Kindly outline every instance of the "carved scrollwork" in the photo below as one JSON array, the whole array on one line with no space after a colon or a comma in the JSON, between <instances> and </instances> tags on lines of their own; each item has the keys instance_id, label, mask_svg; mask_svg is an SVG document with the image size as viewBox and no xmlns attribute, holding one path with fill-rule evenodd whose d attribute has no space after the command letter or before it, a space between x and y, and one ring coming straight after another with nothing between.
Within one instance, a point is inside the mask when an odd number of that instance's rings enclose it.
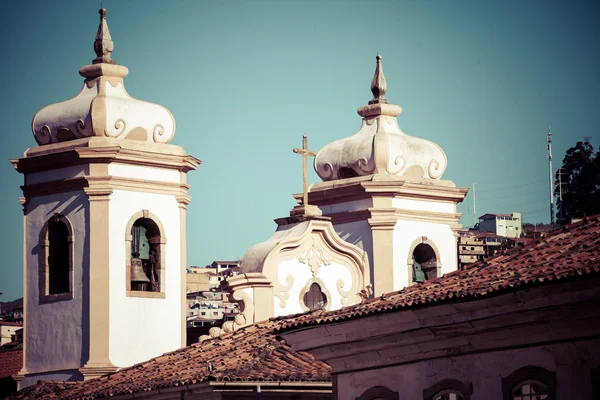
<instances>
[{"instance_id":1,"label":"carved scrollwork","mask_svg":"<svg viewBox=\"0 0 600 400\"><path fill-rule=\"evenodd\" d=\"M253 316L254 314L254 304L252 300L248 294L241 290L237 290L229 296L231 302L236 302L240 307L240 311L244 318L244 322L249 321L252 323L254 322Z\"/></svg>"},{"instance_id":2,"label":"carved scrollwork","mask_svg":"<svg viewBox=\"0 0 600 400\"><path fill-rule=\"evenodd\" d=\"M161 124L156 124L153 129L153 138L154 142L159 143L165 143L169 138L167 134L165 133L165 129L163 125Z\"/></svg>"},{"instance_id":3,"label":"carved scrollwork","mask_svg":"<svg viewBox=\"0 0 600 400\"><path fill-rule=\"evenodd\" d=\"M37 137L39 145L47 144L51 143L52 139L51 138L51 130L49 126L48 125L44 125L40 128L39 133L39 135L36 135L36 139Z\"/></svg>"},{"instance_id":4,"label":"carved scrollwork","mask_svg":"<svg viewBox=\"0 0 600 400\"><path fill-rule=\"evenodd\" d=\"M341 297L341 303L345 306L354 304L358 302L357 295L358 294L352 294L352 290L351 289L347 291L343 289L345 285L345 283L342 279L338 279L336 283L336 286L337 290Z\"/></svg>"},{"instance_id":5,"label":"carved scrollwork","mask_svg":"<svg viewBox=\"0 0 600 400\"><path fill-rule=\"evenodd\" d=\"M126 121L122 118L120 118L115 121L114 127L117 131L114 133L107 132L107 136L112 137L118 137L123 134L126 128Z\"/></svg>"},{"instance_id":6,"label":"carved scrollwork","mask_svg":"<svg viewBox=\"0 0 600 400\"><path fill-rule=\"evenodd\" d=\"M404 167L405 163L405 158L400 155L397 155L394 160L394 164L395 168L390 170L389 166L390 165L386 166L386 172L389 174L395 175L399 173Z\"/></svg>"},{"instance_id":7,"label":"carved scrollwork","mask_svg":"<svg viewBox=\"0 0 600 400\"><path fill-rule=\"evenodd\" d=\"M294 283L294 278L291 274L286 277L286 285L280 284L279 280L275 280L274 285L274 293L279 299L279 305L282 309L286 307L287 300L289 297L289 291L292 287Z\"/></svg>"},{"instance_id":8,"label":"carved scrollwork","mask_svg":"<svg viewBox=\"0 0 600 400\"><path fill-rule=\"evenodd\" d=\"M358 159L357 164L358 167L360 171L366 174L370 174L374 172L375 170L375 166L374 164L372 168L368 168L368 165L369 161L364 157Z\"/></svg>"},{"instance_id":9,"label":"carved scrollwork","mask_svg":"<svg viewBox=\"0 0 600 400\"><path fill-rule=\"evenodd\" d=\"M331 260L327 257L323 251L316 242L313 236L311 246L304 255L298 258L298 261L309 266L313 277L314 277L318 274L320 267L331 264Z\"/></svg>"},{"instance_id":10,"label":"carved scrollwork","mask_svg":"<svg viewBox=\"0 0 600 400\"><path fill-rule=\"evenodd\" d=\"M331 163L326 163L324 164L323 165L323 169L326 175L321 176L321 178L325 181L330 180L332 179L334 175L334 171L333 167Z\"/></svg>"},{"instance_id":11,"label":"carved scrollwork","mask_svg":"<svg viewBox=\"0 0 600 400\"><path fill-rule=\"evenodd\" d=\"M440 164L436 159L432 159L429 164L428 169L428 173L431 179L436 179L440 177L441 177L444 171Z\"/></svg>"},{"instance_id":12,"label":"carved scrollwork","mask_svg":"<svg viewBox=\"0 0 600 400\"><path fill-rule=\"evenodd\" d=\"M77 132L81 135L84 136L88 136L89 134L85 132L86 127L84 122L82 119L78 119L75 124Z\"/></svg>"}]
</instances>

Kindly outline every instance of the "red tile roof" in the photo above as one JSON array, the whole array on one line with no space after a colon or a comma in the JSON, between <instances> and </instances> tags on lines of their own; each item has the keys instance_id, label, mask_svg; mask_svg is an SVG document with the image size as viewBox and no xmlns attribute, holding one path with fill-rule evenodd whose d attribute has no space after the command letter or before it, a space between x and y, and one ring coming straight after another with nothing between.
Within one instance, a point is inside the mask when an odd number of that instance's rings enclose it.
<instances>
[{"instance_id":1,"label":"red tile roof","mask_svg":"<svg viewBox=\"0 0 600 400\"><path fill-rule=\"evenodd\" d=\"M54 390L59 392L43 398L56 399L86 399L110 397L125 394L198 383L210 380L223 381L255 381L330 382L330 368L307 353L293 352L288 344L276 336L279 331L299 326L326 323L448 301L475 299L519 288L553 283L558 280L577 279L600 275L600 217L596 216L553 233L526 247L512 249L485 261L473 264L468 268L354 305L330 312L319 311L307 314L275 318L211 340L175 351L100 378L67 386L44 382L28 390Z\"/></svg>"},{"instance_id":2,"label":"red tile roof","mask_svg":"<svg viewBox=\"0 0 600 400\"><path fill-rule=\"evenodd\" d=\"M18 322L12 322L1 320L0 321L0 326L11 326L22 327L23 325L22 323Z\"/></svg>"},{"instance_id":3,"label":"red tile roof","mask_svg":"<svg viewBox=\"0 0 600 400\"><path fill-rule=\"evenodd\" d=\"M0 351L0 378L9 377L16 374L21 370L23 363L23 349L18 349L16 350L4 351Z\"/></svg>"},{"instance_id":4,"label":"red tile roof","mask_svg":"<svg viewBox=\"0 0 600 400\"><path fill-rule=\"evenodd\" d=\"M295 318L282 319L279 330L306 325L312 325L362 317L375 314L448 301L475 299L513 289L552 283L558 280L575 279L591 276L600 276L600 214L586 220L557 230L529 245L511 249L478 263L470 264L467 268L450 273L438 278L413 285L397 292L385 294L378 298L366 300L359 304L328 312L322 311L301 315Z\"/></svg>"},{"instance_id":5,"label":"red tile roof","mask_svg":"<svg viewBox=\"0 0 600 400\"><path fill-rule=\"evenodd\" d=\"M327 364L315 360L310 354L302 352L293 352L287 343L275 336L274 327L279 323L275 321L266 321L217 338L211 339L158 357L100 378L78 383L67 388L55 387L57 394L43 398L60 399L87 399L111 397L119 395L185 385L191 385L207 381L276 381L299 382L330 382L330 368ZM209 362L213 370L209 372Z\"/></svg>"}]
</instances>

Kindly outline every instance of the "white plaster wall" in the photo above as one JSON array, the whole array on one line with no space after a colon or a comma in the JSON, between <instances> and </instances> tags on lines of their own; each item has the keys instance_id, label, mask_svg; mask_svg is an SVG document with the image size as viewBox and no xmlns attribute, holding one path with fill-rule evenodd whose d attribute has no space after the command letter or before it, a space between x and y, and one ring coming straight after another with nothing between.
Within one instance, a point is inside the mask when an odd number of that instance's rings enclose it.
<instances>
[{"instance_id":1,"label":"white plaster wall","mask_svg":"<svg viewBox=\"0 0 600 400\"><path fill-rule=\"evenodd\" d=\"M368 283L373 284L372 279L374 275L374 265L372 253L372 234L370 226L367 221L358 221L354 222L334 225L334 228L337 234L345 241L355 245L363 250L367 253L369 263L371 282Z\"/></svg>"},{"instance_id":2,"label":"white plaster wall","mask_svg":"<svg viewBox=\"0 0 600 400\"><path fill-rule=\"evenodd\" d=\"M372 386L384 386L394 391L399 391L401 399L423 399L423 390L445 379L455 379L465 383L469 382L473 384L472 399L502 400L502 378L525 366L538 366L556 372L557 384L557 399L591 399L591 368L597 368L600 363L600 339L562 343L526 348L510 349L494 352L435 359L409 364L338 375L338 399L354 399Z\"/></svg>"},{"instance_id":3,"label":"white plaster wall","mask_svg":"<svg viewBox=\"0 0 600 400\"><path fill-rule=\"evenodd\" d=\"M181 347L182 312L182 302L181 281L185 276L181 266L180 229L180 220L178 204L174 196L119 190L115 190L111 196L109 207L109 222L110 242L109 246L110 270L110 359L117 367L129 366L167 352ZM146 208L158 218L164 227L167 240L165 252L164 284L165 299L126 297L126 262L125 235L126 226L132 216Z\"/></svg>"},{"instance_id":4,"label":"white plaster wall","mask_svg":"<svg viewBox=\"0 0 600 400\"><path fill-rule=\"evenodd\" d=\"M424 236L435 244L439 252L441 265L441 274L451 272L457 269L457 262L456 239L449 225L439 224L429 222L398 220L393 232L394 250L394 269L393 273L394 279L394 290L399 290L412 283L412 276L408 276L408 266L407 261L413 255L409 253L410 248L414 241L419 239Z\"/></svg>"},{"instance_id":5,"label":"white plaster wall","mask_svg":"<svg viewBox=\"0 0 600 400\"><path fill-rule=\"evenodd\" d=\"M63 180L68 178L81 177L89 173L89 165L81 165L79 166L75 166L55 169L53 170L41 172L29 173L25 174L25 184L28 185L41 183L46 182L56 181Z\"/></svg>"},{"instance_id":6,"label":"white plaster wall","mask_svg":"<svg viewBox=\"0 0 600 400\"><path fill-rule=\"evenodd\" d=\"M26 366L31 373L78 368L87 360L87 343L89 331L86 317L87 313L85 305L89 300L84 283L90 266L83 256L89 249L86 234L88 230L88 196L82 191L78 191L32 198L27 206L26 225L25 264L27 279L26 291L27 307L25 313ZM56 213L60 213L68 218L74 230L74 242L73 283L74 299L40 303L41 286L40 274L43 263L39 244L41 231L46 221Z\"/></svg>"},{"instance_id":7,"label":"white plaster wall","mask_svg":"<svg viewBox=\"0 0 600 400\"><path fill-rule=\"evenodd\" d=\"M123 164L119 163L110 163L108 167L108 174L112 176L119 177L133 178L156 181L174 183L180 183L180 175L179 171L170 169L149 167Z\"/></svg>"},{"instance_id":8,"label":"white plaster wall","mask_svg":"<svg viewBox=\"0 0 600 400\"><path fill-rule=\"evenodd\" d=\"M22 380L20 385L21 389L31 386L36 385L40 380L49 381L82 381L83 377L77 368L76 369L68 370L59 371L48 373L35 373L29 374Z\"/></svg>"},{"instance_id":9,"label":"white plaster wall","mask_svg":"<svg viewBox=\"0 0 600 400\"><path fill-rule=\"evenodd\" d=\"M455 213L455 203L451 202L446 202L426 201L413 199L397 198L393 198L392 201L392 206L396 208L407 210L416 211L424 211L446 213Z\"/></svg>"},{"instance_id":10,"label":"white plaster wall","mask_svg":"<svg viewBox=\"0 0 600 400\"><path fill-rule=\"evenodd\" d=\"M287 315L304 312L300 304L301 302L300 293L307 285L309 281L313 276L309 266L298 261L298 258L283 260L278 266L277 278L282 285L286 285L286 278L290 275L294 278L292 286L288 292L288 297L283 308L280 305L279 297L275 296L275 316ZM337 291L337 283L340 279L343 283L343 289L349 290L352 285L352 276L348 267L339 263L331 262L330 264L321 266L315 277L319 279L323 282L322 289L327 294L328 300L328 310L334 310L343 307L341 294Z\"/></svg>"}]
</instances>

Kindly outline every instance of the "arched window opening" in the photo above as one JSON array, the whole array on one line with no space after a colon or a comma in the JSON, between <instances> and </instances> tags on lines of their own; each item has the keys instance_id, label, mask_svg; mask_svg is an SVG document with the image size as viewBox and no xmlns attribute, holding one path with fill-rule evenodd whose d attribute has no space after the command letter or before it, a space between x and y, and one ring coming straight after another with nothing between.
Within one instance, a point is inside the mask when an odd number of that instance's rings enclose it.
<instances>
[{"instance_id":1,"label":"arched window opening","mask_svg":"<svg viewBox=\"0 0 600 400\"><path fill-rule=\"evenodd\" d=\"M399 396L398 392L394 392L386 387L380 386L376 386L367 390L360 396L355 399L358 400L398 400Z\"/></svg>"},{"instance_id":2,"label":"arched window opening","mask_svg":"<svg viewBox=\"0 0 600 400\"><path fill-rule=\"evenodd\" d=\"M155 222L149 218L139 218L134 223L131 230L130 280L131 290L136 291L160 292L160 287L161 259L160 254L161 250L160 245L161 243L160 230Z\"/></svg>"},{"instance_id":3,"label":"arched window opening","mask_svg":"<svg viewBox=\"0 0 600 400\"><path fill-rule=\"evenodd\" d=\"M469 400L472 393L472 385L469 383L464 383L454 379L446 379L439 382L431 387L423 390L423 400Z\"/></svg>"},{"instance_id":4,"label":"arched window opening","mask_svg":"<svg viewBox=\"0 0 600 400\"><path fill-rule=\"evenodd\" d=\"M327 296L323 292L319 284L313 282L310 287L308 291L304 294L303 301L305 305L309 310L313 311L319 309L324 308L327 302Z\"/></svg>"},{"instance_id":5,"label":"arched window opening","mask_svg":"<svg viewBox=\"0 0 600 400\"><path fill-rule=\"evenodd\" d=\"M416 246L412 254L413 266L412 270L413 274L412 278L414 282L420 282L437 277L437 261L434 249L428 244L422 243Z\"/></svg>"},{"instance_id":6,"label":"arched window opening","mask_svg":"<svg viewBox=\"0 0 600 400\"><path fill-rule=\"evenodd\" d=\"M503 400L556 400L556 377L555 373L538 366L527 366L517 370L507 377L502 379L503 396Z\"/></svg>"},{"instance_id":7,"label":"arched window opening","mask_svg":"<svg viewBox=\"0 0 600 400\"><path fill-rule=\"evenodd\" d=\"M439 392L435 395L433 399L436 400L465 400L465 397L460 393L454 390L444 390L440 392Z\"/></svg>"},{"instance_id":8,"label":"arched window opening","mask_svg":"<svg viewBox=\"0 0 600 400\"><path fill-rule=\"evenodd\" d=\"M512 394L511 400L542 400L549 399L548 391L548 387L541 382L533 380L527 380L520 383L513 389Z\"/></svg>"},{"instance_id":9,"label":"arched window opening","mask_svg":"<svg viewBox=\"0 0 600 400\"><path fill-rule=\"evenodd\" d=\"M59 219L55 219L48 224L48 257L47 261L48 269L48 279L47 294L50 295L66 293L70 293L70 254L69 231L65 223Z\"/></svg>"}]
</instances>

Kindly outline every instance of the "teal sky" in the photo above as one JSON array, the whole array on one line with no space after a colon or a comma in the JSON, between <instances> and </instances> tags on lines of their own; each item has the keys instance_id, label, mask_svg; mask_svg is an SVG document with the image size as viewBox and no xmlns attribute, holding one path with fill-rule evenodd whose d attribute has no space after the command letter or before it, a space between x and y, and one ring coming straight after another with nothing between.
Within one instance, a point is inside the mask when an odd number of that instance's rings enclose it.
<instances>
[{"instance_id":1,"label":"teal sky","mask_svg":"<svg viewBox=\"0 0 600 400\"><path fill-rule=\"evenodd\" d=\"M549 222L548 171L545 140L549 123L552 127L554 166L558 168L567 149L588 135L596 149L600 142L597 126L600 101L600 3L576 1L229 1L180 1L103 0L114 45L113 59L130 69L124 84L132 97L165 105L177 119L177 131L173 142L203 161L198 170L188 175L193 200L188 210L188 264L205 265L216 259L237 259L250 245L267 239L276 228L273 219L287 215L294 203L291 194L301 190L301 158L292 151L307 133L311 149L317 150L329 142L355 133L361 126L356 109L371 99L370 86L377 51L381 54L388 85L387 99L404 108L398 123L404 132L436 142L445 150L449 165L444 177L465 188L477 184L477 215L489 212L523 212L525 222ZM22 296L22 214L18 199L23 179L7 160L36 145L31 130L31 119L41 107L74 97L83 85L77 69L92 62L100 1L4 1L0 24L2 59L2 124L0 213L5 226L1 241L0 302ZM472 193L459 207L463 226L473 226ZM311 170L310 183L320 180Z\"/></svg>"}]
</instances>

